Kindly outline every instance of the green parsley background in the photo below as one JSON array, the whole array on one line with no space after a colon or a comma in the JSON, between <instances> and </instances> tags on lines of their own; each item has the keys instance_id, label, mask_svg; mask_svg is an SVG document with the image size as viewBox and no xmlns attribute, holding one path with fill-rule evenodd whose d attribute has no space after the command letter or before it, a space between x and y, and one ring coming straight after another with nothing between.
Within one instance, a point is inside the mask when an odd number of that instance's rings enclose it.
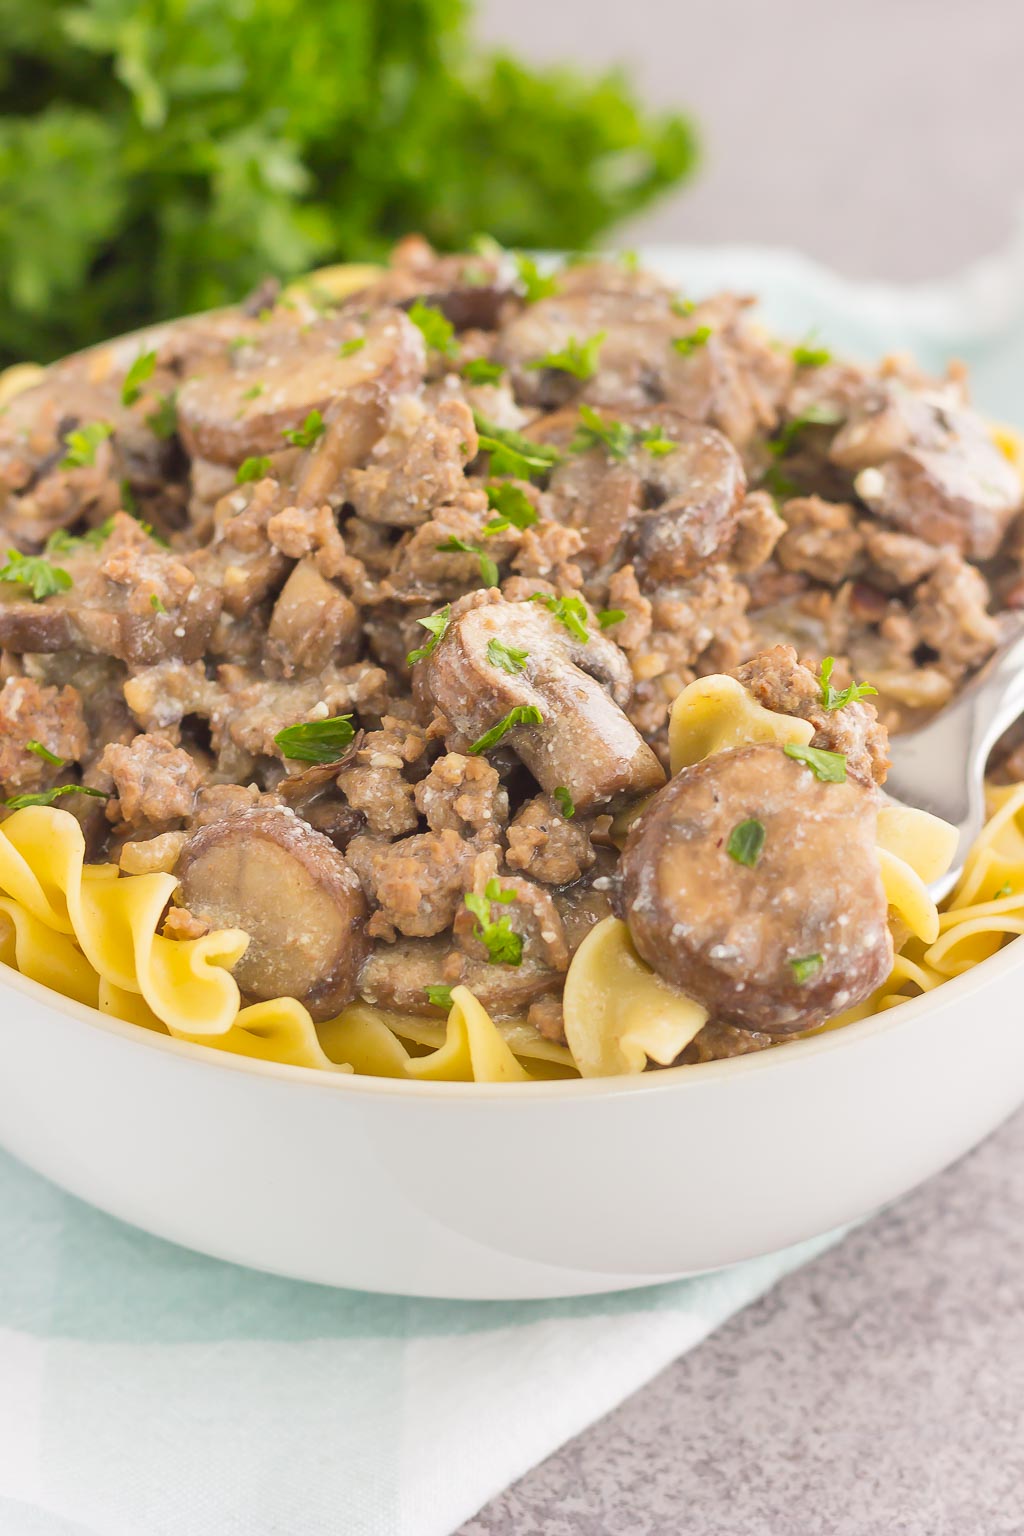
<instances>
[{"instance_id":1,"label":"green parsley background","mask_svg":"<svg viewBox=\"0 0 1024 1536\"><path fill-rule=\"evenodd\" d=\"M236 299L269 273L287 277L326 261L378 257L396 236L419 229L442 248L458 248L481 230L510 245L578 249L690 173L695 161L694 131L683 117L645 115L621 78L584 79L567 71L538 71L474 47L467 0L0 0L0 361L49 358L139 324Z\"/></svg>"}]
</instances>

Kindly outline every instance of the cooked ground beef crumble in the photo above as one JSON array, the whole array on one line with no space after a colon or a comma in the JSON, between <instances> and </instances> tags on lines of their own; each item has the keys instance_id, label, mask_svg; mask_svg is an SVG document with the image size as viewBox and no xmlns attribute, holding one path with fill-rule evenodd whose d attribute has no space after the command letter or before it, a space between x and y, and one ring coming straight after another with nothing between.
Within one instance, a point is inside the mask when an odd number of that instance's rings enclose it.
<instances>
[{"instance_id":1,"label":"cooked ground beef crumble","mask_svg":"<svg viewBox=\"0 0 1024 1536\"><path fill-rule=\"evenodd\" d=\"M465 980L498 1017L527 1016L549 1038L561 1037L561 983L573 951L619 897L611 821L665 783L670 705L694 677L732 670L762 704L808 719L815 747L845 754L855 787L884 778L886 731L910 728L942 705L1009 633L1024 602L1024 525L1019 474L968 403L961 371L930 381L896 357L870 370L779 344L760 329L747 300L726 293L693 303L647 272L599 260L564 267L547 294L528 303L509 261L497 254L442 257L410 238L374 285L318 310L301 293L161 326L54 365L0 416L0 512L6 557L0 582L0 789L7 800L75 784L96 791L59 800L81 818L91 857L180 874L182 897L164 931L186 937L235 916L253 937L239 979L251 998L287 983L321 1019L353 997L437 1017L426 988ZM738 1054L772 1043L760 1020L713 1016L684 1059ZM821 709L818 671L830 655L836 689L867 677L879 694L835 713ZM315 744L340 716L352 717L333 749ZM143 355L143 383L125 389L127 370ZM302 957L274 952L300 930ZM766 784L784 776L775 764L758 764ZM294 726L313 751L291 749Z\"/></svg>"}]
</instances>

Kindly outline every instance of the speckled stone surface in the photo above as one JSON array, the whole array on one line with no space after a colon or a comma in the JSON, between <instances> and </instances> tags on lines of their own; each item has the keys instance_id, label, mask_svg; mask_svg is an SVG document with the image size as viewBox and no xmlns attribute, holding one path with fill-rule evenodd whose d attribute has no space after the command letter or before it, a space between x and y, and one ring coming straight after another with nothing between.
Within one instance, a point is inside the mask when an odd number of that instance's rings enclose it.
<instances>
[{"instance_id":1,"label":"speckled stone surface","mask_svg":"<svg viewBox=\"0 0 1024 1536\"><path fill-rule=\"evenodd\" d=\"M840 1246L787 1280L606 1418L543 1463L466 1525L460 1536L934 1536L1020 1536L1024 1531L1024 1110L968 1158L847 1238Z\"/></svg>"}]
</instances>

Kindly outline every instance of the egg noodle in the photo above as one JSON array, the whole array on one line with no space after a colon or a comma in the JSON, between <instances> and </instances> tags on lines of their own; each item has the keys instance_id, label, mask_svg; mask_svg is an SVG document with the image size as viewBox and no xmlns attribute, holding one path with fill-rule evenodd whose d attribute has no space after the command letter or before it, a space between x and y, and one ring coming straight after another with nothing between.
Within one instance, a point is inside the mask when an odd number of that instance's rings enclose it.
<instances>
[{"instance_id":1,"label":"egg noodle","mask_svg":"<svg viewBox=\"0 0 1024 1536\"><path fill-rule=\"evenodd\" d=\"M496 1023L469 989L455 985L446 1022L390 1013L358 1001L318 1025L296 999L280 998L243 1007L232 969L249 943L243 931L225 930L190 939L168 939L158 931L178 883L169 873L124 874L113 864L87 865L80 824L68 811L35 805L14 812L0 824L0 962L70 998L141 1027L232 1053L328 1071L431 1081L523 1082L542 1078L626 1074L674 1062L707 1021L707 1011L668 985L636 955L625 924L610 916L596 925L574 955L564 984L565 1047L547 1040L525 1022ZM897 950L892 974L869 999L809 1033L830 1030L897 1005L988 959L1012 938L1024 934L1024 784L988 789L989 819L943 912L936 909L926 886L949 865L957 837L952 828L924 812L888 805L878 815L878 852ZM673 708L669 738L673 773L713 753L754 742L808 743L813 729L807 722L764 709L732 677L702 677L684 690Z\"/></svg>"}]
</instances>

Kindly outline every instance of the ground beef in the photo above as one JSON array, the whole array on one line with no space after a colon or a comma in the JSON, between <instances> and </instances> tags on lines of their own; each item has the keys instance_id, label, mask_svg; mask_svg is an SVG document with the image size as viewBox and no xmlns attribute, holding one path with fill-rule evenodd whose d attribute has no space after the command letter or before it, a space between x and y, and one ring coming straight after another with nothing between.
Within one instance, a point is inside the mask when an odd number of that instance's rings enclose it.
<instances>
[{"instance_id":1,"label":"ground beef","mask_svg":"<svg viewBox=\"0 0 1024 1536\"><path fill-rule=\"evenodd\" d=\"M192 810L196 791L201 781L201 774L193 756L174 745L167 737L154 734L140 734L129 745L109 744L100 758L97 767L99 773L109 775L113 783L115 797L107 801L107 816L113 822L122 822L131 828L159 825L188 817Z\"/></svg>"},{"instance_id":2,"label":"ground beef","mask_svg":"<svg viewBox=\"0 0 1024 1536\"><path fill-rule=\"evenodd\" d=\"M470 757L451 751L435 761L424 779L416 785L414 793L415 805L433 832L451 830L461 835L475 835L489 839L496 838L507 821L509 808L508 795L495 768L482 757Z\"/></svg>"},{"instance_id":3,"label":"ground beef","mask_svg":"<svg viewBox=\"0 0 1024 1536\"><path fill-rule=\"evenodd\" d=\"M63 766L83 760L89 748L89 735L79 693L74 687L44 687L26 677L7 677L0 691L0 786L6 796L38 791L59 781ZM60 760L54 764L28 746L30 742Z\"/></svg>"},{"instance_id":4,"label":"ground beef","mask_svg":"<svg viewBox=\"0 0 1024 1536\"><path fill-rule=\"evenodd\" d=\"M369 832L380 837L395 838L412 831L418 826L418 815L415 803L415 786L407 774L409 767L420 762L426 747L424 733L396 719L386 720L382 729L368 732L348 765L339 772L336 783L350 805L364 814Z\"/></svg>"},{"instance_id":5,"label":"ground beef","mask_svg":"<svg viewBox=\"0 0 1024 1536\"><path fill-rule=\"evenodd\" d=\"M546 796L542 795L527 801L508 828L507 838L508 850L506 857L509 866L544 884L563 886L576 881L594 864L595 856L590 839L590 821L570 819Z\"/></svg>"},{"instance_id":6,"label":"ground beef","mask_svg":"<svg viewBox=\"0 0 1024 1536\"><path fill-rule=\"evenodd\" d=\"M812 746L846 755L848 775L866 782L883 782L888 764L887 734L878 721L874 707L867 701L852 702L838 709L827 710L823 707L821 683L808 668L799 664L794 647L779 645L737 668L736 677L765 708L806 719L815 727Z\"/></svg>"},{"instance_id":7,"label":"ground beef","mask_svg":"<svg viewBox=\"0 0 1024 1536\"><path fill-rule=\"evenodd\" d=\"M535 1029L544 1038L557 1044L566 1045L564 1017L561 1001L553 997L544 997L531 1004L527 1014L527 1023Z\"/></svg>"},{"instance_id":8,"label":"ground beef","mask_svg":"<svg viewBox=\"0 0 1024 1536\"><path fill-rule=\"evenodd\" d=\"M702 1028L694 1039L682 1052L675 1065L697 1064L749 1054L766 1048L776 1043L770 1035L761 1032L744 1030L731 1025L710 1022Z\"/></svg>"},{"instance_id":9,"label":"ground beef","mask_svg":"<svg viewBox=\"0 0 1024 1536\"><path fill-rule=\"evenodd\" d=\"M786 532L787 524L777 513L772 497L765 491L755 491L747 495L741 508L730 557L731 563L739 572L753 572L763 566L771 557L782 535Z\"/></svg>"},{"instance_id":10,"label":"ground beef","mask_svg":"<svg viewBox=\"0 0 1024 1536\"><path fill-rule=\"evenodd\" d=\"M816 496L788 500L781 508L786 530L775 549L775 557L785 570L803 573L834 586L856 572L861 561L864 541L852 506L828 502Z\"/></svg>"},{"instance_id":11,"label":"ground beef","mask_svg":"<svg viewBox=\"0 0 1024 1536\"><path fill-rule=\"evenodd\" d=\"M451 829L418 834L390 843L366 836L353 838L345 855L359 877L367 897L374 909L368 931L375 937L391 940L397 932L410 937L430 937L451 926L468 885L477 848Z\"/></svg>"},{"instance_id":12,"label":"ground beef","mask_svg":"<svg viewBox=\"0 0 1024 1536\"><path fill-rule=\"evenodd\" d=\"M943 550L931 575L915 589L911 619L922 641L937 653L939 665L951 676L958 678L969 668L977 666L989 656L999 642L999 626L987 610L989 591L982 575L952 550Z\"/></svg>"},{"instance_id":13,"label":"ground beef","mask_svg":"<svg viewBox=\"0 0 1024 1536\"><path fill-rule=\"evenodd\" d=\"M932 571L940 560L940 549L912 535L892 530L865 520L861 525L865 553L871 568L871 580L885 591L903 590L914 586Z\"/></svg>"},{"instance_id":14,"label":"ground beef","mask_svg":"<svg viewBox=\"0 0 1024 1536\"><path fill-rule=\"evenodd\" d=\"M464 484L464 466L476 456L478 439L470 408L460 400L447 400L433 412L414 396L405 396L394 403L390 428L373 448L367 468L349 470L343 480L343 496L366 521L398 527L412 527L426 521L432 509L456 499Z\"/></svg>"}]
</instances>

